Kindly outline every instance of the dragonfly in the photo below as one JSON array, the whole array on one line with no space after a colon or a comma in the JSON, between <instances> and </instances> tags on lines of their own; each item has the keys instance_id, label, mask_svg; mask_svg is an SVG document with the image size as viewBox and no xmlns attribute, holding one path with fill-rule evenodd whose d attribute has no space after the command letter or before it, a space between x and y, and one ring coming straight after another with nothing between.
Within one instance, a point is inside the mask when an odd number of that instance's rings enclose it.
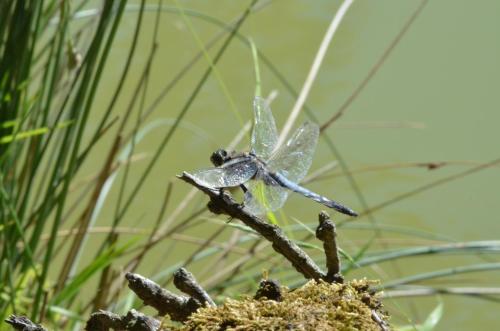
<instances>
[{"instance_id":1,"label":"dragonfly","mask_svg":"<svg viewBox=\"0 0 500 331\"><path fill-rule=\"evenodd\" d=\"M311 165L319 134L319 128L317 124L309 122L303 124L284 145L277 147L278 134L275 122L269 104L264 98L255 97L253 104L254 114L254 125L251 138L250 152L236 153L229 153L221 148L212 154L211 160L215 167L195 171L191 174L199 184L212 189L221 189L241 186L244 192L243 206L250 212L257 215L262 215L268 212L280 209L284 204L290 192L295 192L346 215L358 216L353 210L335 201L314 192L300 185L300 181L305 177Z\"/></svg>"}]
</instances>

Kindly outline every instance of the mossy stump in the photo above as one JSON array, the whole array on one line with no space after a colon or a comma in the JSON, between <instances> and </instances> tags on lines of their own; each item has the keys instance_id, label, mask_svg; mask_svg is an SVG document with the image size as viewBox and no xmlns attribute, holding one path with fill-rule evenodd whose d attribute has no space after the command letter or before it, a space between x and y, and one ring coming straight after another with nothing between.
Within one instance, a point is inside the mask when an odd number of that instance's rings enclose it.
<instances>
[{"instance_id":1,"label":"mossy stump","mask_svg":"<svg viewBox=\"0 0 500 331\"><path fill-rule=\"evenodd\" d=\"M207 307L201 308L187 319L182 326L173 329L178 331L197 330L378 330L389 330L387 313L382 310L382 306L376 295L368 289L373 282L365 280L353 280L344 284L332 284L322 281L311 280L302 287L295 290L282 289L282 301L270 300L264 297L260 299L246 298L239 300L228 299L222 304L216 307Z\"/></svg>"}]
</instances>

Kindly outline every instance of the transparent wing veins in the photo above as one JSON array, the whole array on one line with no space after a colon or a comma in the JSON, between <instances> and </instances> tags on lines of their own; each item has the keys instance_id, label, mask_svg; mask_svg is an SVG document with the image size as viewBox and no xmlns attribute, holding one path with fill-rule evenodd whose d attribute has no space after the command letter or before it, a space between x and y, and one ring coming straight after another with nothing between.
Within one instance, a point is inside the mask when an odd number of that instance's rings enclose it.
<instances>
[{"instance_id":1,"label":"transparent wing veins","mask_svg":"<svg viewBox=\"0 0 500 331\"><path fill-rule=\"evenodd\" d=\"M262 215L269 211L275 211L283 206L288 196L289 192L287 189L279 185L274 179L267 177L266 179L258 178L261 180L254 180L245 184L248 190L245 194L244 204L247 209L254 214L258 215Z\"/></svg>"},{"instance_id":2,"label":"transparent wing veins","mask_svg":"<svg viewBox=\"0 0 500 331\"><path fill-rule=\"evenodd\" d=\"M251 139L251 149L254 154L264 159L269 158L275 147L278 139L278 135L275 121L268 103L264 98L259 97L255 97L253 102L254 114L254 126Z\"/></svg>"},{"instance_id":3,"label":"transparent wing veins","mask_svg":"<svg viewBox=\"0 0 500 331\"><path fill-rule=\"evenodd\" d=\"M222 167L203 169L191 173L198 183L204 186L212 188L216 188L233 187L238 186L250 180L255 174L257 170L257 165L252 162L248 162L248 159L244 158L244 159L234 161L223 165Z\"/></svg>"},{"instance_id":4,"label":"transparent wing veins","mask_svg":"<svg viewBox=\"0 0 500 331\"><path fill-rule=\"evenodd\" d=\"M267 163L268 167L271 171L278 172L294 183L298 183L305 177L312 163L313 156L317 143L319 135L319 128L315 123L307 122L297 129L297 130L292 137L271 156Z\"/></svg>"}]
</instances>

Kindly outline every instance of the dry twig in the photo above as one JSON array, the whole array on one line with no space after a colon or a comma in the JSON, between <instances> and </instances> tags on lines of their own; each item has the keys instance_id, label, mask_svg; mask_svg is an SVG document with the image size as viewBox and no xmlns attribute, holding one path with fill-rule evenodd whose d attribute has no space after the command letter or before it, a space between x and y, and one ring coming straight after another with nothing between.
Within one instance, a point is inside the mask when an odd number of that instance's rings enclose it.
<instances>
[{"instance_id":1,"label":"dry twig","mask_svg":"<svg viewBox=\"0 0 500 331\"><path fill-rule=\"evenodd\" d=\"M336 241L336 228L334 223L330 219L328 214L323 210L319 215L319 225L316 230L316 237L323 242L323 246L326 258L327 273L326 277L326 281L331 282L339 283L343 283L343 277L341 274L341 264L340 259L338 253L338 249Z\"/></svg>"},{"instance_id":2,"label":"dry twig","mask_svg":"<svg viewBox=\"0 0 500 331\"><path fill-rule=\"evenodd\" d=\"M174 274L174 285L181 291L187 294L201 303L204 304L206 303L211 306L216 306L214 302L208 294L196 281L193 275L184 268L179 268Z\"/></svg>"},{"instance_id":3,"label":"dry twig","mask_svg":"<svg viewBox=\"0 0 500 331\"><path fill-rule=\"evenodd\" d=\"M36 324L34 323L26 317L25 316L21 316L11 315L4 321L7 323L11 325L14 329L22 331L47 331L42 325Z\"/></svg>"},{"instance_id":4,"label":"dry twig","mask_svg":"<svg viewBox=\"0 0 500 331\"><path fill-rule=\"evenodd\" d=\"M155 331L160 330L161 322L151 317L145 315L133 309L124 316L120 316L116 314L103 310L93 313L87 322L85 329L89 331L107 331L111 329L118 330L145 331Z\"/></svg>"},{"instance_id":5,"label":"dry twig","mask_svg":"<svg viewBox=\"0 0 500 331\"><path fill-rule=\"evenodd\" d=\"M216 214L226 214L233 218L239 219L246 225L260 234L265 238L272 243L273 249L284 256L293 265L296 270L302 274L308 279L325 279L326 276L310 257L300 248L285 236L283 232L279 227L269 223L250 213L240 204L235 201L226 191L211 189L197 182L195 178L187 172L184 172L179 178L196 187L209 196L211 200L208 205L209 209Z\"/></svg>"},{"instance_id":6,"label":"dry twig","mask_svg":"<svg viewBox=\"0 0 500 331\"><path fill-rule=\"evenodd\" d=\"M380 327L382 331L390 331L390 329L386 322L381 318L375 310L372 310L371 313L372 318Z\"/></svg>"},{"instance_id":7,"label":"dry twig","mask_svg":"<svg viewBox=\"0 0 500 331\"><path fill-rule=\"evenodd\" d=\"M173 321L184 321L203 304L194 298L176 295L162 288L157 284L150 280L137 274L131 273L127 273L125 276L129 283L129 288L146 304L156 309L161 316L168 314Z\"/></svg>"},{"instance_id":8,"label":"dry twig","mask_svg":"<svg viewBox=\"0 0 500 331\"><path fill-rule=\"evenodd\" d=\"M259 288L256 293L257 294L253 297L256 299L266 298L270 300L279 301L281 301L283 297L281 291L280 285L278 281L270 279L262 279L259 285Z\"/></svg>"}]
</instances>

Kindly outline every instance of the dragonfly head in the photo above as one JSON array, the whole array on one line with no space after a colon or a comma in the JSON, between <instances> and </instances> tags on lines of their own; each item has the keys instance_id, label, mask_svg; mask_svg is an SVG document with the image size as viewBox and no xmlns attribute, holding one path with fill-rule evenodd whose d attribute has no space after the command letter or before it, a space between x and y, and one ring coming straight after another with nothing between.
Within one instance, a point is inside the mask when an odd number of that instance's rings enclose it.
<instances>
[{"instance_id":1,"label":"dragonfly head","mask_svg":"<svg viewBox=\"0 0 500 331\"><path fill-rule=\"evenodd\" d=\"M212 154L210 158L211 162L217 167L220 166L226 162L230 159L230 157L226 150L222 149L219 149L212 153Z\"/></svg>"}]
</instances>

